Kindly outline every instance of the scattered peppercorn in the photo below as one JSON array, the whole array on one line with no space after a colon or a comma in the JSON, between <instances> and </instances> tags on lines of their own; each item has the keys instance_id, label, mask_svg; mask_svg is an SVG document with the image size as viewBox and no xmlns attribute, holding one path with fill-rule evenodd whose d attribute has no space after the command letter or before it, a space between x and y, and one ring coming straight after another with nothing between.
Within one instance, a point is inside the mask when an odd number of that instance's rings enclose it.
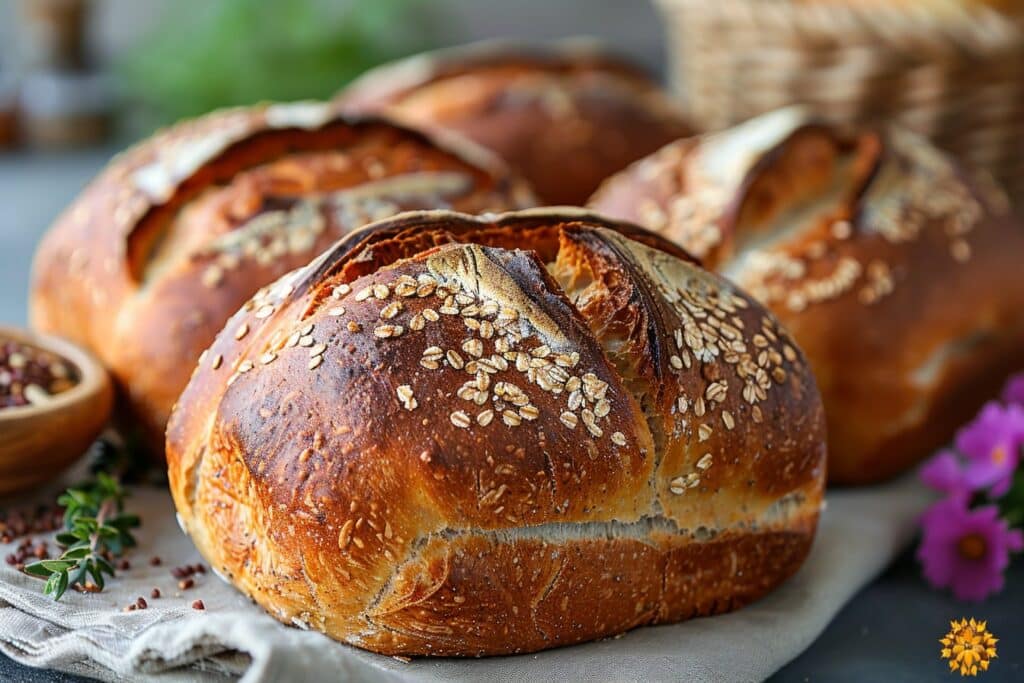
<instances>
[{"instance_id":1,"label":"scattered peppercorn","mask_svg":"<svg viewBox=\"0 0 1024 683\"><path fill-rule=\"evenodd\" d=\"M151 599L159 599L161 596L161 592L158 588L154 587L151 592L150 595L151 595Z\"/></svg>"},{"instance_id":2,"label":"scattered peppercorn","mask_svg":"<svg viewBox=\"0 0 1024 683\"><path fill-rule=\"evenodd\" d=\"M63 510L55 502L31 507L6 510L0 510L0 543L10 543L26 535L36 533L40 534L54 531L63 527Z\"/></svg>"},{"instance_id":3,"label":"scattered peppercorn","mask_svg":"<svg viewBox=\"0 0 1024 683\"><path fill-rule=\"evenodd\" d=\"M159 566L163 563L162 562L161 558L158 556L154 556L150 558L149 562L150 566Z\"/></svg>"},{"instance_id":4,"label":"scattered peppercorn","mask_svg":"<svg viewBox=\"0 0 1024 683\"><path fill-rule=\"evenodd\" d=\"M180 590L186 590L192 588L195 584L193 579L187 578L179 581L178 586Z\"/></svg>"},{"instance_id":5,"label":"scattered peppercorn","mask_svg":"<svg viewBox=\"0 0 1024 683\"><path fill-rule=\"evenodd\" d=\"M118 562L117 569L124 571L131 569L131 562L127 559L122 559Z\"/></svg>"},{"instance_id":6,"label":"scattered peppercorn","mask_svg":"<svg viewBox=\"0 0 1024 683\"><path fill-rule=\"evenodd\" d=\"M195 564L193 565L184 565L172 568L170 571L171 575L175 578L180 579L188 578L197 574L205 574L206 570L205 566L201 564Z\"/></svg>"},{"instance_id":7,"label":"scattered peppercorn","mask_svg":"<svg viewBox=\"0 0 1024 683\"><path fill-rule=\"evenodd\" d=\"M205 606L203 600L195 600L191 605L192 608L196 610L205 610Z\"/></svg>"},{"instance_id":8,"label":"scattered peppercorn","mask_svg":"<svg viewBox=\"0 0 1024 683\"><path fill-rule=\"evenodd\" d=\"M25 565L33 561L40 560L49 559L49 551L47 543L43 541L35 544L31 538L23 538L15 548L15 552L8 554L5 558L5 562L20 571L24 569Z\"/></svg>"},{"instance_id":9,"label":"scattered peppercorn","mask_svg":"<svg viewBox=\"0 0 1024 683\"><path fill-rule=\"evenodd\" d=\"M141 596L139 596L136 601L136 606L140 609L147 609L148 605L147 601Z\"/></svg>"}]
</instances>

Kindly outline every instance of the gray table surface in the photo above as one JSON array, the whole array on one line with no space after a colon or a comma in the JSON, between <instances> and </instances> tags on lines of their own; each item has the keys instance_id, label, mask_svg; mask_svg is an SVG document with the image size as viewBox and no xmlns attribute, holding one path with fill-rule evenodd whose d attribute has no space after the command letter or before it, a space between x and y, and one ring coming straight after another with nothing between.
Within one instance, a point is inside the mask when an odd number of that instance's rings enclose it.
<instances>
[{"instance_id":1,"label":"gray table surface","mask_svg":"<svg viewBox=\"0 0 1024 683\"><path fill-rule=\"evenodd\" d=\"M1007 588L1001 595L979 604L961 604L944 593L932 591L925 584L909 551L875 582L863 590L842 611L813 646L771 679L777 682L845 682L884 681L888 683L951 680L939 655L938 639L946 632L949 620L967 615L988 620L990 628L1000 640L998 660L981 681L1024 681L1024 563L1018 560L1007 577ZM31 255L43 231L111 155L112 150L89 150L59 155L0 155L0 324L24 324ZM78 681L85 680L54 672L26 668L0 655L0 681Z\"/></svg>"}]
</instances>

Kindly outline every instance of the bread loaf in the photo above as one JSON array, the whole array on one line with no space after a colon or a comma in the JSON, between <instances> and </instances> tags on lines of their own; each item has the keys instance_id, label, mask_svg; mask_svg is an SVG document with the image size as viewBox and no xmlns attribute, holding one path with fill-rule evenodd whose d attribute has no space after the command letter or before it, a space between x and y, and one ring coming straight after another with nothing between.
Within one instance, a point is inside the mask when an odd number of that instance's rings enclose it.
<instances>
[{"instance_id":1,"label":"bread loaf","mask_svg":"<svg viewBox=\"0 0 1024 683\"><path fill-rule=\"evenodd\" d=\"M1011 216L1004 194L986 177L973 177L923 139L899 129L844 131L813 123L798 109L786 109L760 117L729 131L673 143L606 182L590 202L596 209L643 224L690 250L771 308L807 353L822 393L828 420L830 481L851 484L879 481L903 471L943 444L997 390L1007 373L1024 367L1024 288L1020 274L1024 256L1024 232Z\"/></svg>"},{"instance_id":2,"label":"bread loaf","mask_svg":"<svg viewBox=\"0 0 1024 683\"><path fill-rule=\"evenodd\" d=\"M450 212L415 212L384 220L339 242L312 263L260 291L227 324L200 363L169 422L167 446L170 485L183 527L211 566L277 618L383 654L464 656L526 652L608 636L631 628L731 610L759 598L797 570L809 550L818 516L825 472L824 419L815 383L800 352L771 315L731 284L703 270L677 248L648 232L577 210L537 210L477 218Z\"/></svg>"},{"instance_id":3,"label":"bread loaf","mask_svg":"<svg viewBox=\"0 0 1024 683\"><path fill-rule=\"evenodd\" d=\"M366 223L410 208L455 208L471 212L531 206L531 193L488 153L462 141L441 141L378 118L340 117L332 106L315 103L265 105L216 113L167 129L116 158L65 212L45 238L35 259L30 312L35 327L70 338L92 349L112 371L155 452L162 453L166 418L200 355L230 315L259 288L308 261L348 231Z\"/></svg>"},{"instance_id":4,"label":"bread loaf","mask_svg":"<svg viewBox=\"0 0 1024 683\"><path fill-rule=\"evenodd\" d=\"M582 205L603 179L674 139L691 133L675 106L644 71L591 45L567 43L546 48L498 43L484 43L418 56L370 71L340 94L339 100L348 108L357 111L385 111L417 125L457 131L494 151L528 179L543 200L550 204Z\"/></svg>"}]
</instances>

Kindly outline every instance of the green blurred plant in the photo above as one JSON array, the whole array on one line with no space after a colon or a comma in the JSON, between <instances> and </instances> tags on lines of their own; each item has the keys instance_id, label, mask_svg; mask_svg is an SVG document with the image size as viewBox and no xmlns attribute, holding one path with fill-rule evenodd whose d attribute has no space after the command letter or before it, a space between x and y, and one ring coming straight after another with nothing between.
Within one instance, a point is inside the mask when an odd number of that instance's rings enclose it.
<instances>
[{"instance_id":1,"label":"green blurred plant","mask_svg":"<svg viewBox=\"0 0 1024 683\"><path fill-rule=\"evenodd\" d=\"M329 97L352 78L374 65L437 45L442 22L427 0L173 0L154 30L136 45L117 66L127 95L144 107L148 125L158 125L226 106L248 104L264 100L288 100Z\"/></svg>"}]
</instances>

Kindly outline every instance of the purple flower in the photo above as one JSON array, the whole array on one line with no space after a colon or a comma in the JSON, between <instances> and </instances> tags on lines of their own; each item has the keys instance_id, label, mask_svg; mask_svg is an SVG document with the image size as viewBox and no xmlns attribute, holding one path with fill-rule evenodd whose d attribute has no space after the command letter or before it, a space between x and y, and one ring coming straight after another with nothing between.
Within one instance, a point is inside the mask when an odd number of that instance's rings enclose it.
<instances>
[{"instance_id":1,"label":"purple flower","mask_svg":"<svg viewBox=\"0 0 1024 683\"><path fill-rule=\"evenodd\" d=\"M1003 401L1009 404L1024 405L1024 373L1020 373L1010 378L1005 384L1002 397Z\"/></svg>"},{"instance_id":2,"label":"purple flower","mask_svg":"<svg viewBox=\"0 0 1024 683\"><path fill-rule=\"evenodd\" d=\"M961 429L956 438L956 447L966 458L962 472L964 485L970 490L974 491L991 487L992 497L1000 497L1010 488L1014 471L1020 458L1021 447L1024 442L1024 406L1017 405L1003 406L995 402L989 402L972 422Z\"/></svg>"},{"instance_id":3,"label":"purple flower","mask_svg":"<svg viewBox=\"0 0 1024 683\"><path fill-rule=\"evenodd\" d=\"M923 538L917 554L925 577L935 588L951 588L957 598L963 600L980 600L1002 589L1004 582L1003 572L1009 563L1009 554L1024 549L1024 534L1019 530L1010 530L1005 520L1000 518L996 507L991 505L969 511L964 500L953 498L934 504L923 516Z\"/></svg>"},{"instance_id":4,"label":"purple flower","mask_svg":"<svg viewBox=\"0 0 1024 683\"><path fill-rule=\"evenodd\" d=\"M927 461L920 469L919 476L924 483L931 488L948 494L959 499L968 500L972 491L968 486L964 477L964 466L960 458L952 451L944 451L937 454Z\"/></svg>"}]
</instances>

